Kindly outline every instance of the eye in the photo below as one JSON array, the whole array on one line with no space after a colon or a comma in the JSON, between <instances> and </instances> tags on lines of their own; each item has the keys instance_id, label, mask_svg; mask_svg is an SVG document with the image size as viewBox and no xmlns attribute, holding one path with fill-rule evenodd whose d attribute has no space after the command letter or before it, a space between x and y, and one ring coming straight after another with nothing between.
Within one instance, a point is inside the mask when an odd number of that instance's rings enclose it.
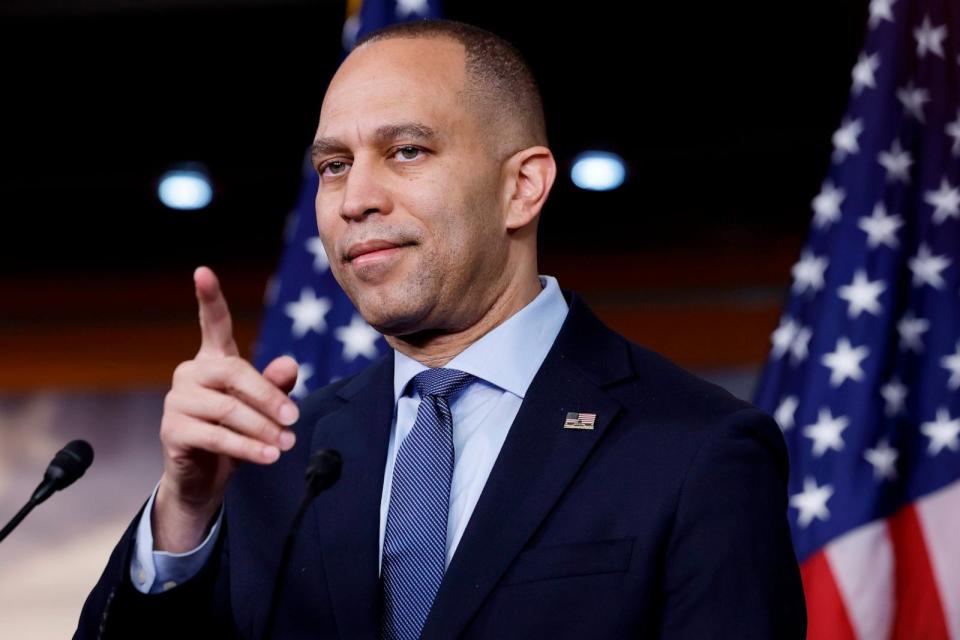
<instances>
[{"instance_id":1,"label":"eye","mask_svg":"<svg viewBox=\"0 0 960 640\"><path fill-rule=\"evenodd\" d=\"M347 165L347 163L341 160L332 160L320 164L317 168L317 171L322 177L327 169L331 169L331 175L339 175L344 172Z\"/></svg>"},{"instance_id":2,"label":"eye","mask_svg":"<svg viewBox=\"0 0 960 640\"><path fill-rule=\"evenodd\" d=\"M393 156L397 156L397 154L401 154L401 158L408 160L414 160L422 154L423 150L418 147L410 145L404 145L406 146L399 147L393 152Z\"/></svg>"}]
</instances>

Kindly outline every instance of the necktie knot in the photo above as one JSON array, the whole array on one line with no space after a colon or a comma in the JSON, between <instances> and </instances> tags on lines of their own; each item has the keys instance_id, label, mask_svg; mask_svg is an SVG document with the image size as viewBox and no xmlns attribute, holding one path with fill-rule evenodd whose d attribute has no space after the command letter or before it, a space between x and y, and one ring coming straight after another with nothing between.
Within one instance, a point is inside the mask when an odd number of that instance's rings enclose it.
<instances>
[{"instance_id":1,"label":"necktie knot","mask_svg":"<svg viewBox=\"0 0 960 640\"><path fill-rule=\"evenodd\" d=\"M473 375L456 369L438 368L431 368L420 373L414 377L413 382L422 398L429 396L447 398L454 395L476 379Z\"/></svg>"}]
</instances>

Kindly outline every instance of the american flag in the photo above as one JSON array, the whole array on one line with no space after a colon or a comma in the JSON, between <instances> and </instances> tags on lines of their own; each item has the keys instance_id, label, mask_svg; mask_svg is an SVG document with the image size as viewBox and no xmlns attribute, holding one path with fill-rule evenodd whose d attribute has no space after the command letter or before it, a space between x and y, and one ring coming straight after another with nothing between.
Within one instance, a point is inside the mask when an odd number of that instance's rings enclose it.
<instances>
[{"instance_id":1,"label":"american flag","mask_svg":"<svg viewBox=\"0 0 960 640\"><path fill-rule=\"evenodd\" d=\"M758 390L757 404L771 412L783 430L790 451L789 516L807 598L810 638L960 638L960 306L960 4L955 0L870 0L866 42L853 69L848 109L833 137L832 165L814 202L812 226L799 261L794 265L790 299L772 339L772 351Z\"/></svg>"},{"instance_id":2,"label":"american flag","mask_svg":"<svg viewBox=\"0 0 960 640\"><path fill-rule=\"evenodd\" d=\"M593 413L569 412L566 415L564 426L566 428L589 429L593 429L597 415Z\"/></svg>"},{"instance_id":3,"label":"american flag","mask_svg":"<svg viewBox=\"0 0 960 640\"><path fill-rule=\"evenodd\" d=\"M272 359L285 354L294 357L299 365L298 380L290 396L300 398L332 381L359 371L388 349L381 335L364 321L334 278L318 234L314 202L320 179L310 163L308 154L304 161L303 180L297 204L288 216L284 249L279 270L270 280L265 296L265 310L258 340L254 347L254 364L261 372ZM343 32L344 47L347 52L358 37L393 22L440 17L439 0L350 0Z\"/></svg>"}]
</instances>

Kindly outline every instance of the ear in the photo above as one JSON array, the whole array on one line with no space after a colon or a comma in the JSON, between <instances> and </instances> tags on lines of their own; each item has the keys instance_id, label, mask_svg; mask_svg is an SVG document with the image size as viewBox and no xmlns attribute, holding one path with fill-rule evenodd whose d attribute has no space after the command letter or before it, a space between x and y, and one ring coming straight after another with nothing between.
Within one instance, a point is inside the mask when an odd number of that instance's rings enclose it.
<instances>
[{"instance_id":1,"label":"ear","mask_svg":"<svg viewBox=\"0 0 960 640\"><path fill-rule=\"evenodd\" d=\"M556 164L551 151L546 146L535 146L518 151L504 163L504 172L505 184L504 197L505 225L508 230L513 231L524 227L536 219L548 196L556 176Z\"/></svg>"}]
</instances>

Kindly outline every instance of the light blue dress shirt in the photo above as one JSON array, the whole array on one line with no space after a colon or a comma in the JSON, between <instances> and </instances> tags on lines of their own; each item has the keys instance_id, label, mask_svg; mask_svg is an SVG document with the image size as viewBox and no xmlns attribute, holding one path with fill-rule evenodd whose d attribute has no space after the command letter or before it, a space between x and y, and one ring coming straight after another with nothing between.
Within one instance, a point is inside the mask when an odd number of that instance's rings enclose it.
<instances>
[{"instance_id":1,"label":"light blue dress shirt","mask_svg":"<svg viewBox=\"0 0 960 640\"><path fill-rule=\"evenodd\" d=\"M569 310L555 277L540 275L542 290L533 301L454 357L445 367L468 372L479 379L454 398L451 407L455 456L448 516L446 560L449 564L531 382L554 342ZM179 554L153 550L151 516L156 487L138 524L135 553L130 567L133 584L142 593L157 593L173 587L198 573L211 553L222 517L222 509L207 538L194 550ZM428 367L394 350L394 412L388 447L380 509L379 548L382 561L382 548L390 497L394 465L399 444L413 427L420 399L410 380Z\"/></svg>"}]
</instances>

